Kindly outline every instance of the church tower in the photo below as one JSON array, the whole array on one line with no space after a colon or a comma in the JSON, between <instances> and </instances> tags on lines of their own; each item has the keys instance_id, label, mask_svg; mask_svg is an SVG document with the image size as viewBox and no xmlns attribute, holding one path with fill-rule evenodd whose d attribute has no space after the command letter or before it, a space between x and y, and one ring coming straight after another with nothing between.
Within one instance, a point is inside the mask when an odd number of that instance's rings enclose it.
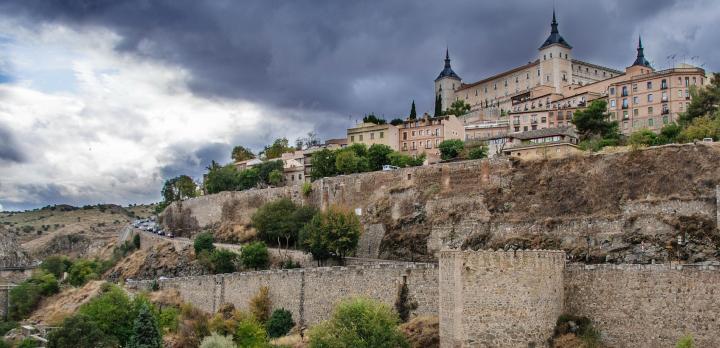
<instances>
[{"instance_id":1,"label":"church tower","mask_svg":"<svg viewBox=\"0 0 720 348\"><path fill-rule=\"evenodd\" d=\"M553 87L556 93L561 93L563 87L572 83L572 46L560 35L556 18L555 10L553 10L550 35L544 42L539 49L539 83L542 85Z\"/></svg>"},{"instance_id":2,"label":"church tower","mask_svg":"<svg viewBox=\"0 0 720 348\"><path fill-rule=\"evenodd\" d=\"M461 78L452 70L449 55L449 51L447 48L444 68L435 80L435 97L436 103L441 102L441 110L443 111L449 108L451 104L455 101L454 96L454 91L461 86Z\"/></svg>"},{"instance_id":3,"label":"church tower","mask_svg":"<svg viewBox=\"0 0 720 348\"><path fill-rule=\"evenodd\" d=\"M646 74L655 70L652 67L650 62L645 58L644 53L644 49L642 43L641 37L639 37L638 42L637 53L636 58L632 65L626 68L626 75L631 76Z\"/></svg>"}]
</instances>

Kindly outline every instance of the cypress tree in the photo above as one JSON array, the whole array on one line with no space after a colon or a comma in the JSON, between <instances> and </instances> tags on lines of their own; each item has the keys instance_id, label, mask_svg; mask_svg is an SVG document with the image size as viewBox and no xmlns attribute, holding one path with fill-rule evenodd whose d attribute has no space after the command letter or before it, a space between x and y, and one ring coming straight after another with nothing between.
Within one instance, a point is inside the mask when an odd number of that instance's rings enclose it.
<instances>
[{"instance_id":1,"label":"cypress tree","mask_svg":"<svg viewBox=\"0 0 720 348\"><path fill-rule=\"evenodd\" d=\"M139 310L138 316L134 323L133 330L133 334L127 347L134 348L162 348L163 344L161 335L157 321L151 312L146 303L143 303Z\"/></svg>"},{"instance_id":2,"label":"cypress tree","mask_svg":"<svg viewBox=\"0 0 720 348\"><path fill-rule=\"evenodd\" d=\"M415 120L417 116L416 112L416 108L414 100L412 102L410 114L409 118L412 120Z\"/></svg>"},{"instance_id":3,"label":"cypress tree","mask_svg":"<svg viewBox=\"0 0 720 348\"><path fill-rule=\"evenodd\" d=\"M442 116L442 100L440 95L437 95L435 103L435 108L434 115L435 117Z\"/></svg>"}]
</instances>

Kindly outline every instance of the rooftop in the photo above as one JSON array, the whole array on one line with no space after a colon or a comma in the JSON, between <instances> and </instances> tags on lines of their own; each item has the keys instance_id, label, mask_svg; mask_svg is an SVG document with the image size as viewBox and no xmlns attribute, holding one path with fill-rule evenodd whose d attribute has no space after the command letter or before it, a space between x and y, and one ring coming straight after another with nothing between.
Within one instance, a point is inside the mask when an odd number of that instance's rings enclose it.
<instances>
[{"instance_id":1,"label":"rooftop","mask_svg":"<svg viewBox=\"0 0 720 348\"><path fill-rule=\"evenodd\" d=\"M556 18L555 12L553 9L553 17L551 25L551 33L542 45L540 49L556 44L560 45L569 49L573 47L559 34L558 25Z\"/></svg>"}]
</instances>

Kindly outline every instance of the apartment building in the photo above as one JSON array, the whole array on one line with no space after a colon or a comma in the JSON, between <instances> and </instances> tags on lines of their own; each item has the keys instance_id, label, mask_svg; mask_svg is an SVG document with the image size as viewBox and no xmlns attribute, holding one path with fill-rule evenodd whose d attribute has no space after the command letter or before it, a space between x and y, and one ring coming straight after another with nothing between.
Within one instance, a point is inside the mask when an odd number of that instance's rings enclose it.
<instances>
[{"instance_id":1,"label":"apartment building","mask_svg":"<svg viewBox=\"0 0 720 348\"><path fill-rule=\"evenodd\" d=\"M366 144L368 147L374 144L378 144L387 145L397 152L398 148L398 127L389 124L362 123L347 130L347 142L351 145L357 143Z\"/></svg>"},{"instance_id":2,"label":"apartment building","mask_svg":"<svg viewBox=\"0 0 720 348\"><path fill-rule=\"evenodd\" d=\"M451 115L436 117L432 117L426 113L421 118L413 120L408 119L400 126L399 133L400 137L399 142L400 151L410 155L415 156L425 153L429 163L434 163L440 160L440 153L438 147L441 142L448 139L465 139L465 131L463 123L455 116Z\"/></svg>"}]
</instances>

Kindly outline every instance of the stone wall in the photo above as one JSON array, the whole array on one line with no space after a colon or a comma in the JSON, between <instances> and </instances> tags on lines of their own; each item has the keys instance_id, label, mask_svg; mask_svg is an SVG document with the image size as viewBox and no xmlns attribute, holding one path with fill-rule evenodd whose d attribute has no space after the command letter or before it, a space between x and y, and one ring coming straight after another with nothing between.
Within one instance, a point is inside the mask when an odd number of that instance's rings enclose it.
<instances>
[{"instance_id":1,"label":"stone wall","mask_svg":"<svg viewBox=\"0 0 720 348\"><path fill-rule=\"evenodd\" d=\"M209 313L215 312L224 303L232 303L238 308L247 309L249 300L264 286L268 286L273 309L284 308L292 312L296 321L309 325L315 324L329 317L334 306L343 299L354 296L364 296L379 300L391 306L395 303L400 286L405 282L408 287L410 301L417 301L418 307L412 312L419 315L437 315L438 279L437 266L432 264L379 263L371 265L266 271L168 279L157 281L161 289L173 288L178 290L184 301L188 302ZM131 289L141 290L149 287L152 281L127 281L126 286Z\"/></svg>"},{"instance_id":2,"label":"stone wall","mask_svg":"<svg viewBox=\"0 0 720 348\"><path fill-rule=\"evenodd\" d=\"M446 250L440 252L440 290L439 294L440 340L441 347L544 347L552 336L557 318L562 313L563 299L563 270L565 263L565 253L561 251L546 251L482 252Z\"/></svg>"},{"instance_id":3,"label":"stone wall","mask_svg":"<svg viewBox=\"0 0 720 348\"><path fill-rule=\"evenodd\" d=\"M674 347L677 340L687 334L692 334L697 347L720 347L720 322L717 318L720 310L720 268L711 266L663 265L570 265L565 270L565 312L589 317L601 332L603 341L611 347Z\"/></svg>"},{"instance_id":4,"label":"stone wall","mask_svg":"<svg viewBox=\"0 0 720 348\"><path fill-rule=\"evenodd\" d=\"M9 288L4 286L0 286L0 318L5 319L7 318L8 310L8 306Z\"/></svg>"}]
</instances>

